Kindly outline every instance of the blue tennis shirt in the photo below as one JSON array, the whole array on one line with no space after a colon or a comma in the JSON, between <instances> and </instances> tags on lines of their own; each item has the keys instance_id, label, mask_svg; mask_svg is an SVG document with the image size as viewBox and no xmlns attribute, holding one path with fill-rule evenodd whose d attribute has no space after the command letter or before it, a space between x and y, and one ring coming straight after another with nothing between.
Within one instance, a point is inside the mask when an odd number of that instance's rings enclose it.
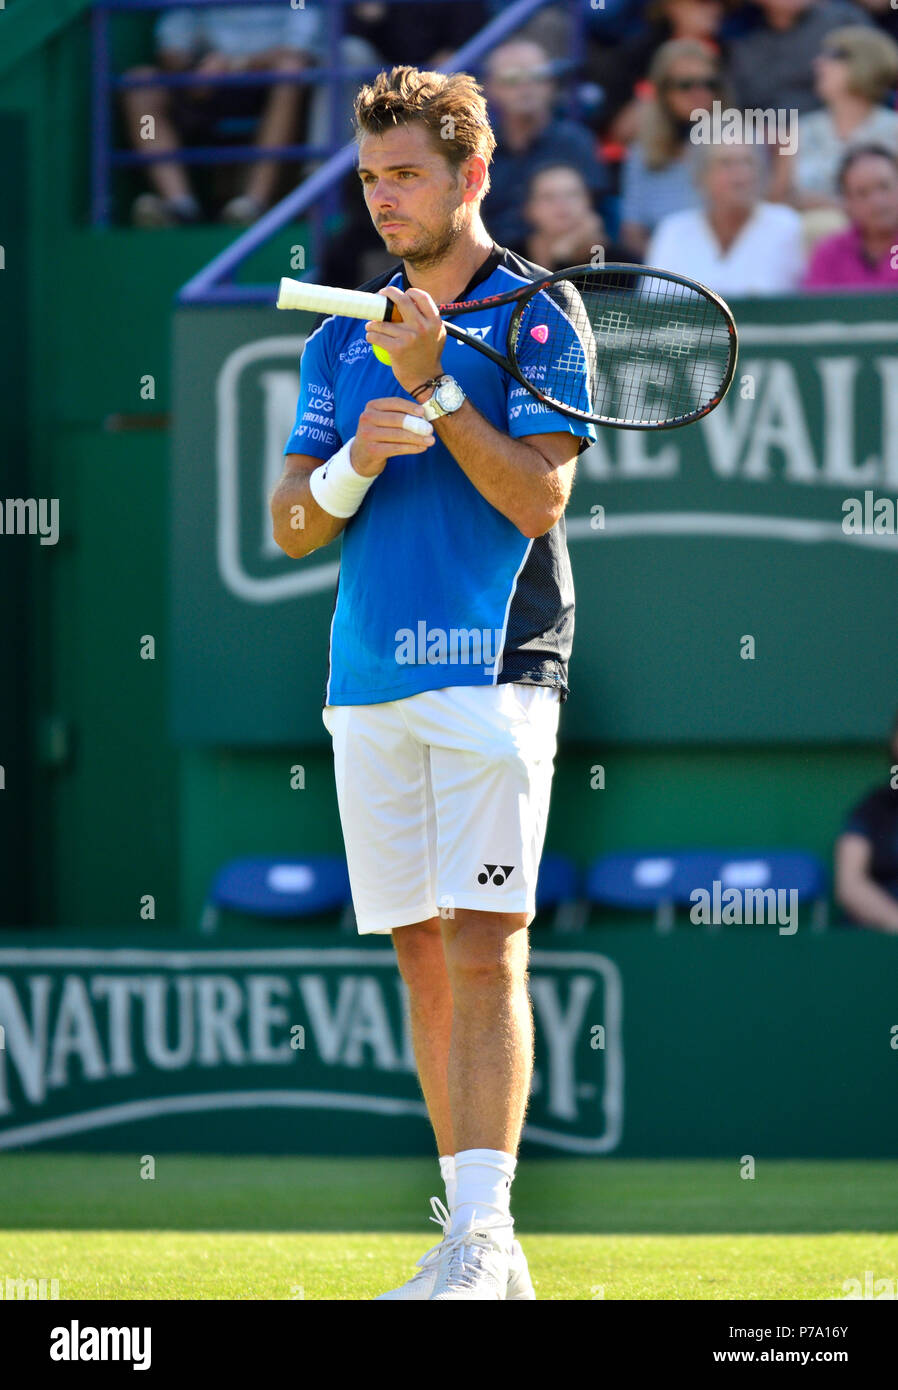
<instances>
[{"instance_id":1,"label":"blue tennis shirt","mask_svg":"<svg viewBox=\"0 0 898 1390\"><path fill-rule=\"evenodd\" d=\"M343 530L340 571L330 636L325 704L374 704L450 686L514 682L554 686L565 700L574 622L574 595L563 516L543 537L528 539L477 490L439 438L424 454L392 456ZM331 316L319 318L304 345L296 423L283 452L328 459L356 433L360 414L371 399L406 396L389 366L378 361L366 340L363 320ZM505 371L471 348L447 336L442 353L443 370L458 379L473 404L494 427L512 437L567 431L581 438L580 450L596 439L594 426L559 414L542 405ZM540 277L545 270L496 245L458 298L464 300L500 294ZM514 304L461 315L458 324L503 352ZM584 360L572 324L561 346L568 373ZM388 284L409 288L401 265L360 287L373 292Z\"/></svg>"}]
</instances>

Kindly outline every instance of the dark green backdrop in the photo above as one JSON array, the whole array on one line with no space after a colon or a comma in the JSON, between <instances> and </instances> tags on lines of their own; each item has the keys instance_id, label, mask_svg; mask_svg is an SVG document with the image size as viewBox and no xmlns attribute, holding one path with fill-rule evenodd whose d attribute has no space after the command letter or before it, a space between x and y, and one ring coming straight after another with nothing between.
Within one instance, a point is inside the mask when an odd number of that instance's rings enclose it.
<instances>
[{"instance_id":1,"label":"dark green backdrop","mask_svg":"<svg viewBox=\"0 0 898 1390\"><path fill-rule=\"evenodd\" d=\"M881 736L898 694L898 645L890 640L898 571L898 537L893 533L850 536L843 530L843 504L847 498L898 498L898 326L891 296L734 302L742 347L736 379L725 402L700 425L658 434L607 430L581 461L567 520L578 601L571 699L563 717L563 738L677 742L867 740ZM288 559L271 542L267 500L295 412L300 351L308 316L257 309L182 309L176 318L172 528L172 728L181 742L251 745L327 741L320 716L339 542L299 562Z\"/></svg>"},{"instance_id":2,"label":"dark green backdrop","mask_svg":"<svg viewBox=\"0 0 898 1390\"><path fill-rule=\"evenodd\" d=\"M398 977L390 944L287 929L227 935L189 948L166 933L43 934L0 941L0 1024L6 1027L6 1051L0 1051L0 1150L33 1145L138 1152L432 1152L404 1025ZM525 1138L529 1153L638 1156L893 1157L898 1143L898 1008L894 984L894 942L864 933L778 935L775 928L732 927L715 933L687 926L663 938L650 930L614 926L576 936L535 932L531 979L536 1025L536 1079Z\"/></svg>"}]
</instances>

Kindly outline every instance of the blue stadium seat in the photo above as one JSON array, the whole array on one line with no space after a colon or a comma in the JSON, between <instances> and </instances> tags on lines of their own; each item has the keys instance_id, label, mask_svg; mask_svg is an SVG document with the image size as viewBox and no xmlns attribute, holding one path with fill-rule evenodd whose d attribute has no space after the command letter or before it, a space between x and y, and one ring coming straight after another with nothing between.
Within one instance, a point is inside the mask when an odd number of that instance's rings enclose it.
<instances>
[{"instance_id":1,"label":"blue stadium seat","mask_svg":"<svg viewBox=\"0 0 898 1390\"><path fill-rule=\"evenodd\" d=\"M302 856L254 856L236 859L224 865L214 878L201 919L201 931L210 932L217 929L222 911L230 911L262 919L300 919L336 911L351 912L351 895L347 868L343 856L318 854Z\"/></svg>"},{"instance_id":2,"label":"blue stadium seat","mask_svg":"<svg viewBox=\"0 0 898 1390\"><path fill-rule=\"evenodd\" d=\"M541 909L555 907L561 902L571 900L577 896L578 882L578 873L575 864L565 855L555 852L546 852L542 858L539 869L536 893L537 907Z\"/></svg>"},{"instance_id":3,"label":"blue stadium seat","mask_svg":"<svg viewBox=\"0 0 898 1390\"><path fill-rule=\"evenodd\" d=\"M728 888L796 891L798 905L812 904L812 926L819 931L826 925L828 883L825 869L818 856L804 851L758 848L746 850L716 849L689 852L681 857L677 873L675 901L685 906L690 904L690 895L697 888L712 893L714 882L720 882L722 891Z\"/></svg>"},{"instance_id":4,"label":"blue stadium seat","mask_svg":"<svg viewBox=\"0 0 898 1390\"><path fill-rule=\"evenodd\" d=\"M603 855L592 864L587 877L587 898L590 903L631 912L654 911L659 929L668 930L673 927L676 907L690 908L692 891L701 888L712 894L715 880L725 888L796 890L798 904L812 903L812 928L820 931L826 924L827 902L827 881L824 866L816 856L805 851L766 849L734 850L728 849L680 850L620 852Z\"/></svg>"},{"instance_id":5,"label":"blue stadium seat","mask_svg":"<svg viewBox=\"0 0 898 1390\"><path fill-rule=\"evenodd\" d=\"M580 875L576 865L568 856L557 852L545 852L542 857L539 868L536 895L537 912L542 913L554 908L555 913L552 925L561 930L577 929L585 923L586 905L579 890Z\"/></svg>"},{"instance_id":6,"label":"blue stadium seat","mask_svg":"<svg viewBox=\"0 0 898 1390\"><path fill-rule=\"evenodd\" d=\"M654 851L644 850L636 852L619 852L607 854L594 861L587 875L587 898L590 903L628 911L653 911L660 930L667 930L672 926L678 863L681 852L662 850Z\"/></svg>"}]
</instances>

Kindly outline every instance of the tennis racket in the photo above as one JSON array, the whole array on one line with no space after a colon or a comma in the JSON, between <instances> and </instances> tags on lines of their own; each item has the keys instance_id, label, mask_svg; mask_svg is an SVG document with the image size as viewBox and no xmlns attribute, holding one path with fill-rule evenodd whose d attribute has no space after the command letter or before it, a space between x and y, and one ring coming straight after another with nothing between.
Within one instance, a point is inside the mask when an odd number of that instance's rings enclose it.
<instances>
[{"instance_id":1,"label":"tennis racket","mask_svg":"<svg viewBox=\"0 0 898 1390\"><path fill-rule=\"evenodd\" d=\"M447 333L498 364L542 404L568 417L619 428L658 430L688 425L708 414L722 401L735 372L738 347L736 325L728 306L717 294L695 281L655 268L622 264L568 268L503 294L438 305ZM382 294L323 286L282 278L276 307L380 321L397 318L394 303ZM450 318L513 303L504 353L452 322ZM382 361L388 356L375 348Z\"/></svg>"}]
</instances>

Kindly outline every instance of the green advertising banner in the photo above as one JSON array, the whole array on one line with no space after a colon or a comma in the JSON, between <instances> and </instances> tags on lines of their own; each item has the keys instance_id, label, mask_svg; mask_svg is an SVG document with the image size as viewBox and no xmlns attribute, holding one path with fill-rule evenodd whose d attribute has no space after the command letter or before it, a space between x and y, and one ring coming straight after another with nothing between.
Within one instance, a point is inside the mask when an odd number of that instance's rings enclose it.
<instances>
[{"instance_id":1,"label":"green advertising banner","mask_svg":"<svg viewBox=\"0 0 898 1390\"><path fill-rule=\"evenodd\" d=\"M35 1147L128 1152L431 1153L432 1141L415 1073L402 990L391 946L370 941L349 944L326 932L232 933L185 950L176 936L92 933L89 943L49 932L5 939L0 952L0 1152ZM654 1156L893 1157L898 1146L898 1019L893 942L870 933L782 934L758 927L711 932L687 928L666 936L621 925L597 933L534 933L531 991L536 1029L535 1073L524 1146L527 1154Z\"/></svg>"},{"instance_id":2,"label":"green advertising banner","mask_svg":"<svg viewBox=\"0 0 898 1390\"><path fill-rule=\"evenodd\" d=\"M561 732L567 741L868 741L883 738L898 694L898 644L891 640L898 573L898 316L893 295L734 302L741 346L735 381L723 405L696 426L656 434L606 429L582 457L566 520L578 602L570 697ZM282 468L282 451L294 418L306 317L262 308L179 310L175 330L175 429L172 486L172 730L179 742L255 745L326 742L321 719L329 631L339 564L339 542L298 562L285 557L271 538L267 498Z\"/></svg>"}]
</instances>

